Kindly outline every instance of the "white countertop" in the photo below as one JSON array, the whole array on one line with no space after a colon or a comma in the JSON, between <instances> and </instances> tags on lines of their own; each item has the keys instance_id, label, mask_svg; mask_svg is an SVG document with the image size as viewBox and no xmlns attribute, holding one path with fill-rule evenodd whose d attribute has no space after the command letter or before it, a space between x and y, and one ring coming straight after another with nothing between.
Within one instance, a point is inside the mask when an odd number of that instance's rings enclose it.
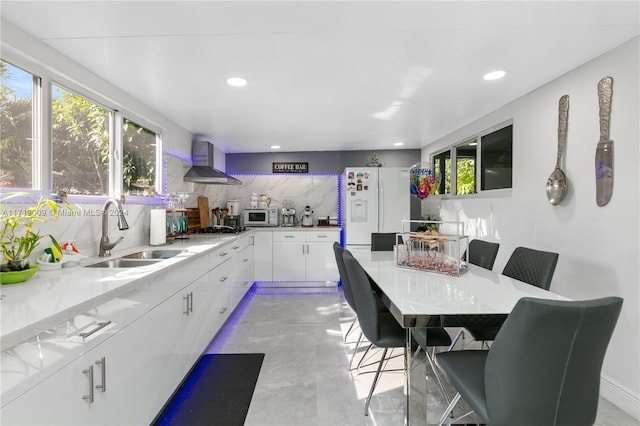
<instances>
[{"instance_id":1,"label":"white countertop","mask_svg":"<svg viewBox=\"0 0 640 426\"><path fill-rule=\"evenodd\" d=\"M257 226L253 227L247 227L247 229L258 231L275 231L279 232L296 231L340 231L342 227L336 226L314 226L310 227L294 226L295 227L287 226L279 226L275 227L269 226Z\"/></svg>"},{"instance_id":2,"label":"white countertop","mask_svg":"<svg viewBox=\"0 0 640 426\"><path fill-rule=\"evenodd\" d=\"M192 234L189 239L176 240L172 243L160 247L150 246L139 246L118 251L114 249L113 254L110 258L88 258L83 260L79 266L64 268L54 271L40 271L31 279L23 283L2 285L0 291L3 297L0 301L1 334L0 343L3 351L66 320L127 292L142 284L165 268L178 263L193 260L216 248L224 246L235 240L237 236L246 236L248 232L240 234ZM161 250L171 250L180 249L186 252L179 255L151 265L133 268L88 268L83 266L109 259L117 258L132 253L148 249Z\"/></svg>"}]
</instances>

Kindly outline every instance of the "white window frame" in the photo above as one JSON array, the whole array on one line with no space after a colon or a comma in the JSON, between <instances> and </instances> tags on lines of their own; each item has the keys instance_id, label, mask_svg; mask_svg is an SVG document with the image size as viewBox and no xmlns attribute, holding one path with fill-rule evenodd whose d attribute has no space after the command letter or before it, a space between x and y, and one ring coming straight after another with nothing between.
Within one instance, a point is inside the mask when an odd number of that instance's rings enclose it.
<instances>
[{"instance_id":1,"label":"white window frame","mask_svg":"<svg viewBox=\"0 0 640 426\"><path fill-rule=\"evenodd\" d=\"M432 165L436 156L448 151L451 158L451 193L447 194L434 194L433 196L441 199L458 198L485 198L492 197L511 196L512 188L506 188L483 190L481 187L481 177L482 165L481 150L482 138L485 136L509 126L513 126L513 120L511 119L491 127L471 136L466 137L447 147L433 152L429 156ZM474 194L457 194L457 152L456 148L475 140L477 144L476 151L475 183L476 191ZM513 151L513 141L512 143L512 153ZM512 170L514 165L512 161Z\"/></svg>"},{"instance_id":2,"label":"white window frame","mask_svg":"<svg viewBox=\"0 0 640 426\"><path fill-rule=\"evenodd\" d=\"M110 166L108 195L99 195L93 196L68 194L69 203L94 204L102 203L110 198L120 198L122 193L122 115L157 134L156 158L156 191L162 193L165 189L166 174L162 143L164 130L160 125L112 101L43 64L26 57L22 53L9 48L2 51L1 59L39 78L40 86L34 85L33 108L33 124L32 177L32 188L18 190L35 195L56 193L57 189L52 186L52 116L51 105L53 84L99 105L110 111ZM133 204L163 204L160 197L127 196L126 202ZM3 188L0 193L13 192L18 189Z\"/></svg>"}]
</instances>

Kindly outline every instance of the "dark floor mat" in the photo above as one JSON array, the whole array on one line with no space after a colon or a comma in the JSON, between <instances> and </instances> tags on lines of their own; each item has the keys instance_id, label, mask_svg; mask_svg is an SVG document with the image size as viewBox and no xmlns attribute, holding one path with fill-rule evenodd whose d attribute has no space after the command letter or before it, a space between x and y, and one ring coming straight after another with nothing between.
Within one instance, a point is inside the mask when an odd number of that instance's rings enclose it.
<instances>
[{"instance_id":1,"label":"dark floor mat","mask_svg":"<svg viewBox=\"0 0 640 426\"><path fill-rule=\"evenodd\" d=\"M265 354L252 354L209 354L203 355L175 395L165 406L163 410L152 424L157 426L180 425L243 426Z\"/></svg>"}]
</instances>

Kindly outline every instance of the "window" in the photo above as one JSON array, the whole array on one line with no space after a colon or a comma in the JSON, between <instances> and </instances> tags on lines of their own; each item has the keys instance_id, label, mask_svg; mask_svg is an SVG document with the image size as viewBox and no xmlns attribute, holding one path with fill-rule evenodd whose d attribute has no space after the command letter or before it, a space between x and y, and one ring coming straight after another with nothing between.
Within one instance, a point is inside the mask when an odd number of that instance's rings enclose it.
<instances>
[{"instance_id":1,"label":"window","mask_svg":"<svg viewBox=\"0 0 640 426\"><path fill-rule=\"evenodd\" d=\"M37 89L40 85L39 78L5 61L0 61L1 84L0 89L0 187L29 189L33 187L33 178L34 148L37 138L34 129L34 117L38 117L34 112L34 93L37 97Z\"/></svg>"},{"instance_id":2,"label":"window","mask_svg":"<svg viewBox=\"0 0 640 426\"><path fill-rule=\"evenodd\" d=\"M439 185L436 194L451 194L451 150L446 151L438 154L433 157L433 166L435 171L439 174L440 178Z\"/></svg>"},{"instance_id":3,"label":"window","mask_svg":"<svg viewBox=\"0 0 640 426\"><path fill-rule=\"evenodd\" d=\"M484 136L481 139L482 177L481 184L482 190L486 190L508 188L512 188L512 125Z\"/></svg>"},{"instance_id":4,"label":"window","mask_svg":"<svg viewBox=\"0 0 640 426\"><path fill-rule=\"evenodd\" d=\"M477 142L474 140L469 141L455 147L456 163L456 194L463 195L476 193L476 151Z\"/></svg>"},{"instance_id":5,"label":"window","mask_svg":"<svg viewBox=\"0 0 640 426\"><path fill-rule=\"evenodd\" d=\"M512 188L512 136L513 126L509 125L498 130L478 135L462 143L456 145L444 151L432 155L432 162L434 167L440 174L441 178L437 194L446 194L467 195L489 190ZM476 185L480 179L480 188ZM451 189L455 187L455 194ZM478 164L480 169L478 174Z\"/></svg>"},{"instance_id":6,"label":"window","mask_svg":"<svg viewBox=\"0 0 640 426\"><path fill-rule=\"evenodd\" d=\"M123 190L126 195L154 196L156 191L156 155L158 144L158 135L154 132L139 125L127 119L123 119L123 129L122 133L123 145Z\"/></svg>"},{"instance_id":7,"label":"window","mask_svg":"<svg viewBox=\"0 0 640 426\"><path fill-rule=\"evenodd\" d=\"M109 195L109 168L110 118L112 114L104 108L73 93L54 85L52 89L52 154L53 170L52 183L55 190L65 190L69 194L98 195Z\"/></svg>"}]
</instances>

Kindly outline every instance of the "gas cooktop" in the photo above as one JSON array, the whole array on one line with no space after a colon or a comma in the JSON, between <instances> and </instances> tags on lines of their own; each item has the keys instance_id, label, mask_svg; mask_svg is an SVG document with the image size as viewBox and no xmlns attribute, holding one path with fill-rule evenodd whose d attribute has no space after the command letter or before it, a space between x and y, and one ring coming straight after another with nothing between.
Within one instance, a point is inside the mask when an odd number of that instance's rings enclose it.
<instances>
[{"instance_id":1,"label":"gas cooktop","mask_svg":"<svg viewBox=\"0 0 640 426\"><path fill-rule=\"evenodd\" d=\"M231 226L217 225L215 226L201 228L195 231L195 233L202 234L218 234L222 233L227 234L234 233L238 233L242 232L246 230L246 228L241 226Z\"/></svg>"}]
</instances>

